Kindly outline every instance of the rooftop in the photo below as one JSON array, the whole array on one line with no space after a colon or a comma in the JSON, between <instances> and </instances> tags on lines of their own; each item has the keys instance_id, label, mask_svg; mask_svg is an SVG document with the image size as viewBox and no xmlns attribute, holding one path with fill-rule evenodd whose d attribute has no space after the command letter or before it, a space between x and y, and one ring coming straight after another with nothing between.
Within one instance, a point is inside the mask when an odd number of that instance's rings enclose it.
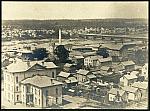
<instances>
[{"instance_id":1,"label":"rooftop","mask_svg":"<svg viewBox=\"0 0 150 111\"><path fill-rule=\"evenodd\" d=\"M132 61L123 61L125 62L121 62L124 66L133 65L134 65L136 64Z\"/></svg>"},{"instance_id":2,"label":"rooftop","mask_svg":"<svg viewBox=\"0 0 150 111\"><path fill-rule=\"evenodd\" d=\"M105 58L99 58L99 61L102 62L112 61L112 57L109 57Z\"/></svg>"},{"instance_id":3,"label":"rooftop","mask_svg":"<svg viewBox=\"0 0 150 111\"><path fill-rule=\"evenodd\" d=\"M35 75L35 76L28 78L25 79L20 82L23 84L30 84L41 88L46 87L57 85L61 85L64 83L59 82L56 80L52 78L47 76Z\"/></svg>"},{"instance_id":4,"label":"rooftop","mask_svg":"<svg viewBox=\"0 0 150 111\"><path fill-rule=\"evenodd\" d=\"M117 95L117 92L119 92L120 96L121 96L126 92L122 90L117 88L112 88L108 93L110 94Z\"/></svg>"},{"instance_id":5,"label":"rooftop","mask_svg":"<svg viewBox=\"0 0 150 111\"><path fill-rule=\"evenodd\" d=\"M67 83L71 83L78 82L78 80L74 77L70 77L66 80L64 81Z\"/></svg>"},{"instance_id":6,"label":"rooftop","mask_svg":"<svg viewBox=\"0 0 150 111\"><path fill-rule=\"evenodd\" d=\"M38 65L44 68L57 68L57 67L53 62L49 62L37 61L23 61L18 59L18 60L15 61L17 62L14 62L8 65L7 67L7 71L10 72L23 72L28 70L32 67L37 64Z\"/></svg>"},{"instance_id":7,"label":"rooftop","mask_svg":"<svg viewBox=\"0 0 150 111\"><path fill-rule=\"evenodd\" d=\"M122 90L129 92L134 93L139 89L137 88L136 88L128 86L124 86L123 88L122 86Z\"/></svg>"},{"instance_id":8,"label":"rooftop","mask_svg":"<svg viewBox=\"0 0 150 111\"><path fill-rule=\"evenodd\" d=\"M61 71L58 75L59 77L63 77L68 78L70 75L70 73L65 72Z\"/></svg>"},{"instance_id":9,"label":"rooftop","mask_svg":"<svg viewBox=\"0 0 150 111\"><path fill-rule=\"evenodd\" d=\"M129 80L139 78L134 74L130 75L132 74L128 75L124 75L124 77L125 77Z\"/></svg>"},{"instance_id":10,"label":"rooftop","mask_svg":"<svg viewBox=\"0 0 150 111\"><path fill-rule=\"evenodd\" d=\"M86 75L90 72L89 71L81 69L76 72L79 74Z\"/></svg>"},{"instance_id":11,"label":"rooftop","mask_svg":"<svg viewBox=\"0 0 150 111\"><path fill-rule=\"evenodd\" d=\"M142 89L147 89L148 87L148 82L136 82L132 84L132 87L134 87Z\"/></svg>"}]
</instances>

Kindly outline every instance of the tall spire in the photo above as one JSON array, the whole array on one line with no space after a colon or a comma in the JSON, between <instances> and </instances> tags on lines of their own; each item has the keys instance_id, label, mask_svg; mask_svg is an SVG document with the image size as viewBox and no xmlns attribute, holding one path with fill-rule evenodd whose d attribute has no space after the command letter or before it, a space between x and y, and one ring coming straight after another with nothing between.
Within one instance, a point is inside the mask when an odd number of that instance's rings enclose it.
<instances>
[{"instance_id":1,"label":"tall spire","mask_svg":"<svg viewBox=\"0 0 150 111\"><path fill-rule=\"evenodd\" d=\"M61 45L61 29L59 29L59 45Z\"/></svg>"}]
</instances>

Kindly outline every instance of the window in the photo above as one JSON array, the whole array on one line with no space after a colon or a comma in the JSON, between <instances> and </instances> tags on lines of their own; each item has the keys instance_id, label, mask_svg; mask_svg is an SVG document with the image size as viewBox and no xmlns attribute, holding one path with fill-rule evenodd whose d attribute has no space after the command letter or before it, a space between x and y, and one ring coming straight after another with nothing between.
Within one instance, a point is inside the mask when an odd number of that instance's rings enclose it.
<instances>
[{"instance_id":1,"label":"window","mask_svg":"<svg viewBox=\"0 0 150 111\"><path fill-rule=\"evenodd\" d=\"M39 106L40 104L40 98L39 100Z\"/></svg>"},{"instance_id":2,"label":"window","mask_svg":"<svg viewBox=\"0 0 150 111\"><path fill-rule=\"evenodd\" d=\"M8 99L10 99L10 93L8 93Z\"/></svg>"},{"instance_id":3,"label":"window","mask_svg":"<svg viewBox=\"0 0 150 111\"><path fill-rule=\"evenodd\" d=\"M19 99L19 95L17 95L17 102Z\"/></svg>"},{"instance_id":4,"label":"window","mask_svg":"<svg viewBox=\"0 0 150 111\"><path fill-rule=\"evenodd\" d=\"M24 91L24 85L23 87L23 93Z\"/></svg>"},{"instance_id":5,"label":"window","mask_svg":"<svg viewBox=\"0 0 150 111\"><path fill-rule=\"evenodd\" d=\"M48 90L46 90L46 96L48 96Z\"/></svg>"},{"instance_id":6,"label":"window","mask_svg":"<svg viewBox=\"0 0 150 111\"><path fill-rule=\"evenodd\" d=\"M16 83L18 83L18 75L16 78Z\"/></svg>"},{"instance_id":7,"label":"window","mask_svg":"<svg viewBox=\"0 0 150 111\"><path fill-rule=\"evenodd\" d=\"M35 89L35 95L36 93L36 87Z\"/></svg>"},{"instance_id":8,"label":"window","mask_svg":"<svg viewBox=\"0 0 150 111\"><path fill-rule=\"evenodd\" d=\"M58 102L58 98L56 96L56 105Z\"/></svg>"},{"instance_id":9,"label":"window","mask_svg":"<svg viewBox=\"0 0 150 111\"><path fill-rule=\"evenodd\" d=\"M35 104L37 104L37 98L35 96Z\"/></svg>"},{"instance_id":10,"label":"window","mask_svg":"<svg viewBox=\"0 0 150 111\"><path fill-rule=\"evenodd\" d=\"M54 72L52 72L52 78L56 78L54 76Z\"/></svg>"},{"instance_id":11,"label":"window","mask_svg":"<svg viewBox=\"0 0 150 111\"><path fill-rule=\"evenodd\" d=\"M56 88L56 95L58 95L58 88Z\"/></svg>"},{"instance_id":12,"label":"window","mask_svg":"<svg viewBox=\"0 0 150 111\"><path fill-rule=\"evenodd\" d=\"M8 90L10 90L10 85L8 83Z\"/></svg>"},{"instance_id":13,"label":"window","mask_svg":"<svg viewBox=\"0 0 150 111\"><path fill-rule=\"evenodd\" d=\"M16 90L17 92L19 90L17 85Z\"/></svg>"},{"instance_id":14,"label":"window","mask_svg":"<svg viewBox=\"0 0 150 111\"><path fill-rule=\"evenodd\" d=\"M32 94L33 92L33 86L32 88Z\"/></svg>"}]
</instances>

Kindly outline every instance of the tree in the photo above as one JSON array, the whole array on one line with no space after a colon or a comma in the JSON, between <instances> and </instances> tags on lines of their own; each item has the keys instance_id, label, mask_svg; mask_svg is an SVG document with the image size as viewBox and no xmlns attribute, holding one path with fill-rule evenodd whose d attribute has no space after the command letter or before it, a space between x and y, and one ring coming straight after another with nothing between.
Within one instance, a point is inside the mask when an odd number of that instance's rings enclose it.
<instances>
[{"instance_id":1,"label":"tree","mask_svg":"<svg viewBox=\"0 0 150 111\"><path fill-rule=\"evenodd\" d=\"M69 51L63 46L65 45L60 45L56 47L54 51L54 54L57 55L58 58L60 62L66 63L64 62L66 62L68 57L69 57Z\"/></svg>"},{"instance_id":2,"label":"tree","mask_svg":"<svg viewBox=\"0 0 150 111\"><path fill-rule=\"evenodd\" d=\"M45 48L37 48L39 49L35 49L33 52L33 54L34 60L36 58L38 60L43 60L43 59L48 57L48 54Z\"/></svg>"},{"instance_id":3,"label":"tree","mask_svg":"<svg viewBox=\"0 0 150 111\"><path fill-rule=\"evenodd\" d=\"M103 58L105 58L109 57L109 55L108 51L104 48L100 48L97 52L98 55L103 56Z\"/></svg>"}]
</instances>

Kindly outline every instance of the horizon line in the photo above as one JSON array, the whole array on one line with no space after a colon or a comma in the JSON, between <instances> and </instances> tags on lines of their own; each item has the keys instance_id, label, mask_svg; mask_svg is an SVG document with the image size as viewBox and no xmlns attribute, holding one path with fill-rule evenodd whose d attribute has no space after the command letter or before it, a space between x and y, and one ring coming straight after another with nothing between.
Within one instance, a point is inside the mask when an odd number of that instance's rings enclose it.
<instances>
[{"instance_id":1,"label":"horizon line","mask_svg":"<svg viewBox=\"0 0 150 111\"><path fill-rule=\"evenodd\" d=\"M118 18L85 18L81 19L81 18L78 19L74 18L76 19L70 18L66 18L62 19L64 18L51 19L2 19L2 21L11 20L100 20L104 19L102 20L107 19L149 19L147 18L125 18L119 17L121 18L116 17Z\"/></svg>"}]
</instances>

